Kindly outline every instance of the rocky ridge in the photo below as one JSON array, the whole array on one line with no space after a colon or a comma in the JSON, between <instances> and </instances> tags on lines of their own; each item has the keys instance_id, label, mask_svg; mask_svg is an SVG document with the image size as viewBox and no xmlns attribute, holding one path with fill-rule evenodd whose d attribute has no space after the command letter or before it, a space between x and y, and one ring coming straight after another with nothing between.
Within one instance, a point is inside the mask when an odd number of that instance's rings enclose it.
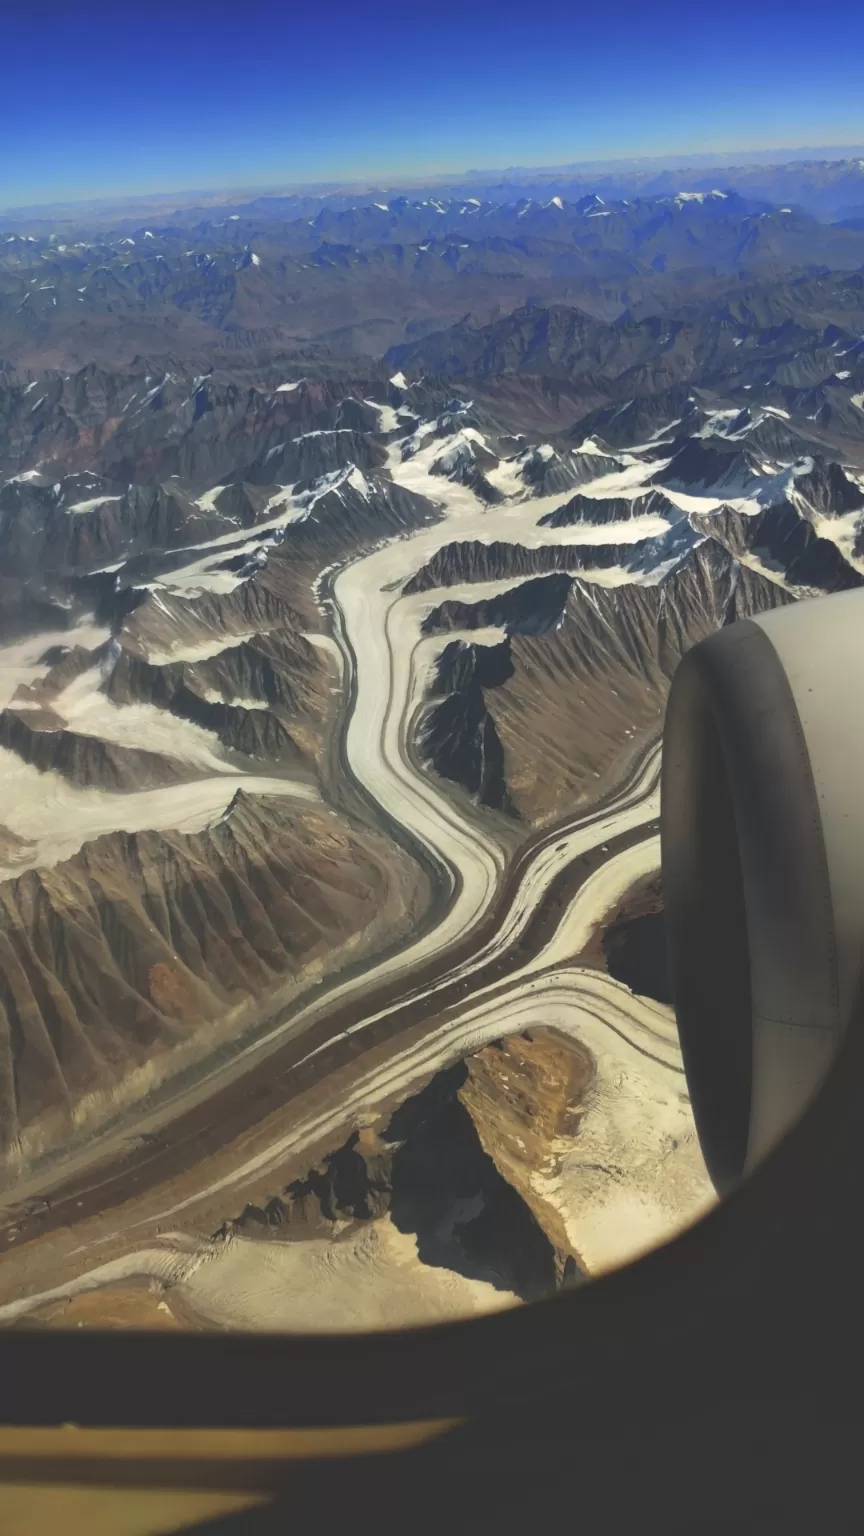
<instances>
[{"instance_id":1,"label":"rocky ridge","mask_svg":"<svg viewBox=\"0 0 864 1536\"><path fill-rule=\"evenodd\" d=\"M352 826L335 812L238 792L226 813L204 833L117 833L86 843L77 856L52 868L35 870L0 884L0 1120L4 1151L14 1160L31 1157L80 1126L94 1127L184 1064L188 1066L254 1023L284 983L300 983L304 974L322 975L398 931L417 901L423 900L414 869L382 838Z\"/></svg>"},{"instance_id":2,"label":"rocky ridge","mask_svg":"<svg viewBox=\"0 0 864 1536\"><path fill-rule=\"evenodd\" d=\"M591 1055L577 1043L549 1029L505 1039L444 1070L387 1116L355 1132L315 1168L260 1205L249 1205L227 1230L248 1236L298 1242L321 1234L345 1242L361 1223L373 1222L388 1214L399 1230L415 1235L420 1263L439 1265L531 1300L585 1278L559 1211L534 1187L533 1174L554 1165L558 1143L578 1134L579 1103L594 1073Z\"/></svg>"}]
</instances>

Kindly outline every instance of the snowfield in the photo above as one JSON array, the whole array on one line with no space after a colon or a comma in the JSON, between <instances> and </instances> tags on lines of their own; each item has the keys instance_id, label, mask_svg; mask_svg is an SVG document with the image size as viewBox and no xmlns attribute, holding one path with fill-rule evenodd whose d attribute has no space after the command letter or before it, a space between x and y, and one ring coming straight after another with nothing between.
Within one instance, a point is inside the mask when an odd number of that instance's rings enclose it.
<instances>
[{"instance_id":1,"label":"snowfield","mask_svg":"<svg viewBox=\"0 0 864 1536\"><path fill-rule=\"evenodd\" d=\"M288 796L304 802L319 802L319 791L311 782L228 771L189 783L120 794L93 788L80 788L59 773L39 771L6 749L0 747L0 778L4 792L3 825L27 845L0 872L0 878L14 877L31 868L50 867L74 855L87 842L107 833L174 830L183 833L199 832L220 819L238 790L255 795Z\"/></svg>"}]
</instances>

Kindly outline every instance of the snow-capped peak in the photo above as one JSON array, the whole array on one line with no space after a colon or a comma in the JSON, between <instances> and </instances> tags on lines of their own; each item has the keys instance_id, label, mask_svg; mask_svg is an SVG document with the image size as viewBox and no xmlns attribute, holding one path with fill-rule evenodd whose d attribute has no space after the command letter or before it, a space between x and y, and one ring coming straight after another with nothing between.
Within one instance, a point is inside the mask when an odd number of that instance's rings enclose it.
<instances>
[{"instance_id":1,"label":"snow-capped peak","mask_svg":"<svg viewBox=\"0 0 864 1536\"><path fill-rule=\"evenodd\" d=\"M726 199L728 194L718 189L714 189L710 191L680 192L675 197L676 203L682 204L688 202L704 203L708 199Z\"/></svg>"}]
</instances>

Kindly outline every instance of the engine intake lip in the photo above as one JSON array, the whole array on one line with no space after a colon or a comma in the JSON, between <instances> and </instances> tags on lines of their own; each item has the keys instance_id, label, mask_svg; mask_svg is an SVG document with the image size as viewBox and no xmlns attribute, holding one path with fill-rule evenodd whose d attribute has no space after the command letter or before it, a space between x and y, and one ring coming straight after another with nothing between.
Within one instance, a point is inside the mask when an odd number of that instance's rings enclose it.
<instances>
[{"instance_id":1,"label":"engine intake lip","mask_svg":"<svg viewBox=\"0 0 864 1536\"><path fill-rule=\"evenodd\" d=\"M842 1031L834 909L820 803L799 708L782 658L762 623L747 619L708 638L685 656L672 683L664 738L661 827L663 882L672 985L683 1056L700 1141L711 1178L720 1193L728 1192L795 1121L823 1079Z\"/></svg>"}]
</instances>

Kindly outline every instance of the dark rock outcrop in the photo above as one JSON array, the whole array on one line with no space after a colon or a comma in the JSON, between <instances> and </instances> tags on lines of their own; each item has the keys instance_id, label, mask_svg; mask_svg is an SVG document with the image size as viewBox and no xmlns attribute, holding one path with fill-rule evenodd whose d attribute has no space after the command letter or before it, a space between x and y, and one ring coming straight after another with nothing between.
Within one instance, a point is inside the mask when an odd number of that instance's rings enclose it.
<instances>
[{"instance_id":1,"label":"dark rock outcrop","mask_svg":"<svg viewBox=\"0 0 864 1536\"><path fill-rule=\"evenodd\" d=\"M674 1002L668 968L664 920L662 911L617 920L604 933L603 942L608 971L611 976L629 986L633 992L647 996L668 1005Z\"/></svg>"},{"instance_id":2,"label":"dark rock outcrop","mask_svg":"<svg viewBox=\"0 0 864 1536\"><path fill-rule=\"evenodd\" d=\"M549 576L530 579L485 601L473 604L454 600L445 601L426 616L421 627L424 634L440 633L456 629L475 629L487 627L503 627L508 634L544 634L560 620L572 583L570 577L560 572Z\"/></svg>"},{"instance_id":3,"label":"dark rock outcrop","mask_svg":"<svg viewBox=\"0 0 864 1536\"><path fill-rule=\"evenodd\" d=\"M486 707L484 692L478 683L470 682L444 697L425 716L418 732L418 748L421 755L440 776L462 786L481 804L493 809L511 812L513 808L505 780L503 748L495 724Z\"/></svg>"},{"instance_id":4,"label":"dark rock outcrop","mask_svg":"<svg viewBox=\"0 0 864 1536\"><path fill-rule=\"evenodd\" d=\"M79 786L99 788L113 792L146 789L193 779L199 775L198 769L175 758L68 730L57 716L41 716L34 712L17 712L12 707L0 712L0 744L40 771L53 771L63 775Z\"/></svg>"},{"instance_id":5,"label":"dark rock outcrop","mask_svg":"<svg viewBox=\"0 0 864 1536\"><path fill-rule=\"evenodd\" d=\"M812 469L805 474L796 475L794 485L795 494L802 499L817 513L828 516L841 516L850 512L864 511L864 490L835 462L816 456Z\"/></svg>"},{"instance_id":6,"label":"dark rock outcrop","mask_svg":"<svg viewBox=\"0 0 864 1536\"><path fill-rule=\"evenodd\" d=\"M727 507L707 516L693 516L691 522L736 555L754 554L766 568L775 570L793 588L828 593L853 589L864 584L864 576L847 563L834 543L816 535L811 525L790 501L784 500L752 515L739 515Z\"/></svg>"},{"instance_id":7,"label":"dark rock outcrop","mask_svg":"<svg viewBox=\"0 0 864 1536\"><path fill-rule=\"evenodd\" d=\"M289 439L271 448L258 461L245 468L244 480L253 485L287 484L298 486L308 485L326 475L353 465L364 470L384 465L387 450L367 433L346 427L335 427L331 430L319 430Z\"/></svg>"},{"instance_id":8,"label":"dark rock outcrop","mask_svg":"<svg viewBox=\"0 0 864 1536\"><path fill-rule=\"evenodd\" d=\"M650 574L662 568L672 566L685 559L705 537L687 518L679 518L665 534L626 544L579 544L526 546L496 541L487 544L477 540L454 542L440 548L403 588L406 594L423 592L473 581L480 582L546 573L603 571L618 568L629 575Z\"/></svg>"},{"instance_id":9,"label":"dark rock outcrop","mask_svg":"<svg viewBox=\"0 0 864 1536\"><path fill-rule=\"evenodd\" d=\"M487 741L481 705L495 724L495 803L512 806L527 821L544 821L590 799L609 772L620 778L623 753L635 752L659 735L668 685L683 652L721 624L792 601L792 593L736 562L721 544L708 539L657 582L610 587L574 579L560 623L543 635L513 633L502 646L488 648L451 642L442 655L430 698L437 700L445 688L457 690L444 701L450 712L440 720L430 743L427 733L442 705L435 701L420 725L419 749L440 774L455 778L476 795L482 758L477 743ZM459 753L446 750L446 727L452 713L452 730L461 729ZM503 771L497 772L499 743L503 753Z\"/></svg>"},{"instance_id":10,"label":"dark rock outcrop","mask_svg":"<svg viewBox=\"0 0 864 1536\"><path fill-rule=\"evenodd\" d=\"M190 541L190 516L197 509L174 489L161 486L126 485L92 476L76 475L50 486L16 480L0 488L0 541L6 575L25 578L51 573L89 571L122 557L157 549L171 549ZM196 513L195 536L222 534L231 530L232 520L215 512L208 518Z\"/></svg>"},{"instance_id":11,"label":"dark rock outcrop","mask_svg":"<svg viewBox=\"0 0 864 1536\"><path fill-rule=\"evenodd\" d=\"M752 453L737 443L728 443L718 437L689 439L674 456L669 464L653 477L653 483L675 489L698 491L711 488L721 492L742 495L758 487L763 474L762 466Z\"/></svg>"},{"instance_id":12,"label":"dark rock outcrop","mask_svg":"<svg viewBox=\"0 0 864 1536\"><path fill-rule=\"evenodd\" d=\"M617 523L644 516L662 517L671 522L679 521L682 515L679 509L660 492L653 492L629 499L620 497L596 498L578 494L569 501L539 519L539 525L555 528L584 524L591 526Z\"/></svg>"},{"instance_id":13,"label":"dark rock outcrop","mask_svg":"<svg viewBox=\"0 0 864 1536\"><path fill-rule=\"evenodd\" d=\"M662 883L659 873L639 882L627 893L605 925L602 936L602 950L606 968L611 976L624 983L635 993L650 997L670 1006L673 1002L663 911Z\"/></svg>"},{"instance_id":14,"label":"dark rock outcrop","mask_svg":"<svg viewBox=\"0 0 864 1536\"><path fill-rule=\"evenodd\" d=\"M600 407L583 417L573 427L569 436L580 445L588 437L614 449L623 449L652 440L669 443L676 437L697 426L700 420L700 409L688 385L680 385L668 390L659 391L627 400L622 404L612 404Z\"/></svg>"},{"instance_id":15,"label":"dark rock outcrop","mask_svg":"<svg viewBox=\"0 0 864 1536\"><path fill-rule=\"evenodd\" d=\"M474 686L482 688L498 686L512 676L513 668L509 640L496 646L480 645L457 640L447 644L438 659L434 678L429 689L430 696L434 697L457 692L461 689Z\"/></svg>"},{"instance_id":16,"label":"dark rock outcrop","mask_svg":"<svg viewBox=\"0 0 864 1536\"><path fill-rule=\"evenodd\" d=\"M569 1128L593 1073L592 1059L582 1047L549 1029L501 1041L441 1072L376 1125L354 1133L314 1169L259 1205L250 1205L226 1229L246 1235L299 1241L381 1218L387 1214L400 1231L415 1235L420 1263L447 1268L532 1300L578 1282L584 1276L557 1210L537 1196L530 1183L531 1168L551 1155L557 1138Z\"/></svg>"}]
</instances>

